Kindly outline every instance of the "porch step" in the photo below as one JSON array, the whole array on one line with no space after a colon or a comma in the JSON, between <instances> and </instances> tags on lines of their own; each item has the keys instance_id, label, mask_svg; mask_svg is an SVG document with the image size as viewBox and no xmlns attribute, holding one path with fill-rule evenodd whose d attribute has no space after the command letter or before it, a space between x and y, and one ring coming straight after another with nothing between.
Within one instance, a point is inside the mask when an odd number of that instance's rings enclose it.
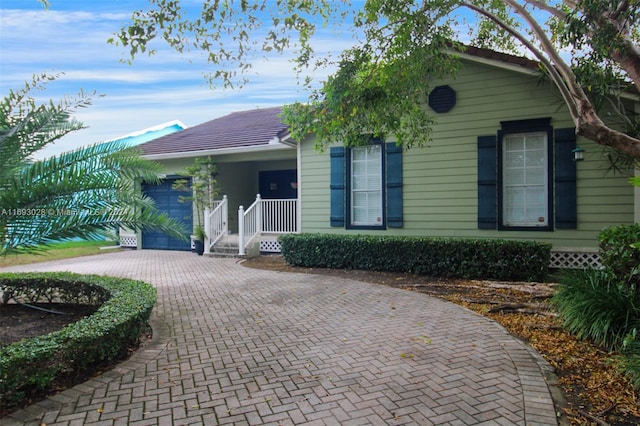
<instances>
[{"instance_id":1,"label":"porch step","mask_svg":"<svg viewBox=\"0 0 640 426\"><path fill-rule=\"evenodd\" d=\"M209 257L226 258L243 258L244 256L239 256L239 240L237 235L225 235L216 243L209 254L205 255Z\"/></svg>"}]
</instances>

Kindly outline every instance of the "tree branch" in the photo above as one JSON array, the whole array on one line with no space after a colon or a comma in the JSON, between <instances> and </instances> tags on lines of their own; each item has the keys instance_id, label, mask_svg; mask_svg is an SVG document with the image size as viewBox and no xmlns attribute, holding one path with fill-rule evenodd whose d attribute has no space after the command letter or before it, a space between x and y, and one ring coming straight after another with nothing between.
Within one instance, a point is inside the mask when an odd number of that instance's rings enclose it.
<instances>
[{"instance_id":1,"label":"tree branch","mask_svg":"<svg viewBox=\"0 0 640 426\"><path fill-rule=\"evenodd\" d=\"M622 0L618 5L615 10L611 15L612 19L617 19L620 14L625 11L628 10L629 4L630 3L626 0Z\"/></svg>"},{"instance_id":2,"label":"tree branch","mask_svg":"<svg viewBox=\"0 0 640 426\"><path fill-rule=\"evenodd\" d=\"M539 9L547 12L561 19L566 19L567 15L565 12L560 9L547 4L542 1L538 0L524 0L524 2L533 6Z\"/></svg>"},{"instance_id":3,"label":"tree branch","mask_svg":"<svg viewBox=\"0 0 640 426\"><path fill-rule=\"evenodd\" d=\"M524 45L545 67L555 85L559 90L562 97L569 110L571 117L576 122L580 115L573 96L571 92L566 85L563 79L552 62L527 39L520 33L497 16L483 8L464 1L459 4L468 8L488 18L505 30Z\"/></svg>"}]
</instances>

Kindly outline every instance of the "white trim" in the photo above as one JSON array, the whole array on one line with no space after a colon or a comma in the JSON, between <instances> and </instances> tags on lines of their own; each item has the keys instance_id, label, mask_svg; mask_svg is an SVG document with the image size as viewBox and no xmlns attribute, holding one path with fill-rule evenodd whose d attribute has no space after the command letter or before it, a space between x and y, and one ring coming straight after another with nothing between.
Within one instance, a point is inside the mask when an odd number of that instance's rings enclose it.
<instances>
[{"instance_id":1,"label":"white trim","mask_svg":"<svg viewBox=\"0 0 640 426\"><path fill-rule=\"evenodd\" d=\"M235 147L227 148L183 152L175 153L177 152L158 154L151 154L143 155L142 157L149 160L162 160L167 159L190 158L212 155L218 156L223 155L238 154L242 154L256 152L287 150L294 148L295 147L288 144L279 143L275 144L266 144L254 146Z\"/></svg>"},{"instance_id":2,"label":"white trim","mask_svg":"<svg viewBox=\"0 0 640 426\"><path fill-rule=\"evenodd\" d=\"M520 72L518 73L534 76L540 75L541 71L537 69L528 68L528 67L521 65L506 62L495 59L480 57L466 53L458 52L452 52L452 54L457 56L461 59L470 61L503 69L511 71Z\"/></svg>"}]
</instances>

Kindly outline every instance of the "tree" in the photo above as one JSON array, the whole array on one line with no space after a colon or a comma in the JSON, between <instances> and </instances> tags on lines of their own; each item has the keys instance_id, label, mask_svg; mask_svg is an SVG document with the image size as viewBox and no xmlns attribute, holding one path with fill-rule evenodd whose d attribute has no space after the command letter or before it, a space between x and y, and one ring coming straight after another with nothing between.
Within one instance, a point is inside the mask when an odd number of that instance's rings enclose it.
<instances>
[{"instance_id":1,"label":"tree","mask_svg":"<svg viewBox=\"0 0 640 426\"><path fill-rule=\"evenodd\" d=\"M83 124L70 116L74 110L91 105L91 96L80 92L77 98L67 98L57 103L38 104L30 94L34 89L41 89L54 78L45 74L36 76L21 89L10 91L0 102L0 254L37 249L39 245L72 237L91 238L98 237L108 228L124 226L134 229L149 228L158 229L186 239L186 231L182 224L157 211L152 201L135 189L135 183L141 181L154 182L158 180L160 165L142 159L134 150L119 142L104 143L78 149L50 158L34 161L31 156L40 149L70 133L83 129Z\"/></svg>"},{"instance_id":2,"label":"tree","mask_svg":"<svg viewBox=\"0 0 640 426\"><path fill-rule=\"evenodd\" d=\"M213 210L215 198L219 193L219 187L216 179L217 173L217 169L215 163L211 157L204 158L196 158L193 164L179 174L190 177L190 179L178 179L172 184L172 189L191 193L191 196L179 196L179 201L191 203L194 205L195 213L195 226L194 231L197 238L203 242L206 237L204 234L204 212L206 208Z\"/></svg>"},{"instance_id":3,"label":"tree","mask_svg":"<svg viewBox=\"0 0 640 426\"><path fill-rule=\"evenodd\" d=\"M640 157L640 137L635 113L623 108L622 95L631 91L636 96L640 90L640 4L626 0L570 0L558 1L536 0L442 0L417 2L406 0L366 0L359 8L347 2L278 0L204 1L199 16L191 16L179 0L150 0L150 10L133 12L131 23L120 30L110 42L128 47L131 60L143 53L156 53L152 40L160 38L178 52L194 49L204 51L213 68L208 80L230 87L246 82L246 73L261 52L286 52L297 40L295 64L298 70L333 65L332 59L314 57L311 41L316 30L324 25L350 25L360 42L340 55L338 71L320 88L312 93L308 103L290 106L284 113L293 135L297 139L315 133L320 143L341 140L348 144L360 143L362 128L378 136L394 135L399 142L409 145L425 143L429 138L432 119L419 105L424 102L424 93L430 82L442 75L454 73L459 65L455 52L465 49L462 43L512 53L525 52L540 63L541 70L558 89L580 135L634 157ZM619 112L626 125L623 132L606 123L599 108L605 102Z\"/></svg>"}]
</instances>

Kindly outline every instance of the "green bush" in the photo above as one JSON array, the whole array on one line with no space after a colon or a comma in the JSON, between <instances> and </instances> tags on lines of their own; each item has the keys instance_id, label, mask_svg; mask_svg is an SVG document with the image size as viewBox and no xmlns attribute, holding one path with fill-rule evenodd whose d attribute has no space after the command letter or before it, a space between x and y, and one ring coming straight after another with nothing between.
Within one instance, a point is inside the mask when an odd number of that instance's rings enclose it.
<instances>
[{"instance_id":1,"label":"green bush","mask_svg":"<svg viewBox=\"0 0 640 426\"><path fill-rule=\"evenodd\" d=\"M39 396L48 390L55 381L71 377L82 377L90 374L96 365L112 362L126 355L128 348L137 343L140 333L149 320L157 295L155 288L144 282L101 276L64 273L40 273L18 274L0 273L0 291L4 302L12 295L31 302L55 301L102 304L94 314L69 325L59 331L46 335L20 341L0 348L0 398L7 408L25 399Z\"/></svg>"},{"instance_id":2,"label":"green bush","mask_svg":"<svg viewBox=\"0 0 640 426\"><path fill-rule=\"evenodd\" d=\"M280 237L283 257L290 265L304 267L402 272L450 278L543 281L547 275L550 255L550 245L529 241L521 241L427 238L397 237L385 237L361 235L305 234L288 234Z\"/></svg>"},{"instance_id":3,"label":"green bush","mask_svg":"<svg viewBox=\"0 0 640 426\"><path fill-rule=\"evenodd\" d=\"M595 343L611 350L620 350L626 336L632 331L640 315L640 310L636 303L634 293L613 274L607 270L589 270L582 270L568 271L562 274L561 285L552 300L562 318L564 327L579 338L590 339Z\"/></svg>"},{"instance_id":4,"label":"green bush","mask_svg":"<svg viewBox=\"0 0 640 426\"><path fill-rule=\"evenodd\" d=\"M638 287L640 283L640 224L622 225L608 228L600 232L598 236L600 247L600 255L602 264L614 273L618 279L628 283L633 286L635 291L639 291Z\"/></svg>"},{"instance_id":5,"label":"green bush","mask_svg":"<svg viewBox=\"0 0 640 426\"><path fill-rule=\"evenodd\" d=\"M625 339L624 346L624 356L622 362L622 368L625 373L631 380L636 390L640 389L640 336L637 336L638 329L636 326L632 331Z\"/></svg>"}]
</instances>

